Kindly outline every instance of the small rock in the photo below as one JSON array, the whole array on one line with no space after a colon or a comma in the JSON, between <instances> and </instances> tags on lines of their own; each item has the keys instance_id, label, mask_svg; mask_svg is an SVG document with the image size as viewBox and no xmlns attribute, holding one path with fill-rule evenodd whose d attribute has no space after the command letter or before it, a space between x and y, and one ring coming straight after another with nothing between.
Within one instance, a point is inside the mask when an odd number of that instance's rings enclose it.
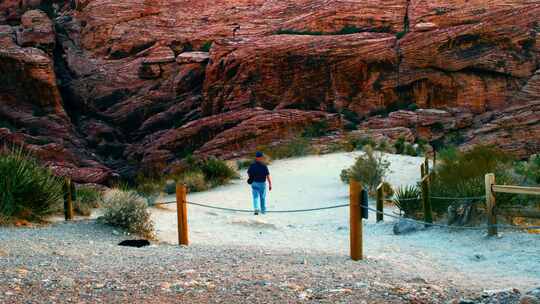
<instances>
[{"instance_id":1,"label":"small rock","mask_svg":"<svg viewBox=\"0 0 540 304\"><path fill-rule=\"evenodd\" d=\"M97 283L94 285L94 289L101 289L105 287L105 284L103 283Z\"/></svg>"},{"instance_id":2,"label":"small rock","mask_svg":"<svg viewBox=\"0 0 540 304\"><path fill-rule=\"evenodd\" d=\"M207 52L185 52L180 54L176 57L176 61L178 64L199 63L204 63L208 62L209 58L209 53Z\"/></svg>"},{"instance_id":3,"label":"small rock","mask_svg":"<svg viewBox=\"0 0 540 304\"><path fill-rule=\"evenodd\" d=\"M355 288L365 288L369 286L367 283L363 282L356 282L355 284Z\"/></svg>"},{"instance_id":4,"label":"small rock","mask_svg":"<svg viewBox=\"0 0 540 304\"><path fill-rule=\"evenodd\" d=\"M62 277L59 282L62 287L67 288L72 288L75 284L75 280L71 278L66 277Z\"/></svg>"},{"instance_id":5,"label":"small rock","mask_svg":"<svg viewBox=\"0 0 540 304\"><path fill-rule=\"evenodd\" d=\"M162 290L166 290L170 289L171 285L170 283L166 282L161 282L160 285L159 285Z\"/></svg>"},{"instance_id":6,"label":"small rock","mask_svg":"<svg viewBox=\"0 0 540 304\"><path fill-rule=\"evenodd\" d=\"M121 233L115 230L113 230L112 233L113 235L118 236L121 234Z\"/></svg>"},{"instance_id":7,"label":"small rock","mask_svg":"<svg viewBox=\"0 0 540 304\"><path fill-rule=\"evenodd\" d=\"M405 234L415 232L424 228L424 226L418 223L412 221L401 219L396 223L394 224L393 231L395 235Z\"/></svg>"},{"instance_id":8,"label":"small rock","mask_svg":"<svg viewBox=\"0 0 540 304\"><path fill-rule=\"evenodd\" d=\"M486 260L486 257L484 255L480 254L474 254L472 260L477 261L481 261Z\"/></svg>"},{"instance_id":9,"label":"small rock","mask_svg":"<svg viewBox=\"0 0 540 304\"><path fill-rule=\"evenodd\" d=\"M437 28L437 26L435 23L427 22L423 22L415 25L415 29L420 32L425 31L427 31L432 30Z\"/></svg>"}]
</instances>

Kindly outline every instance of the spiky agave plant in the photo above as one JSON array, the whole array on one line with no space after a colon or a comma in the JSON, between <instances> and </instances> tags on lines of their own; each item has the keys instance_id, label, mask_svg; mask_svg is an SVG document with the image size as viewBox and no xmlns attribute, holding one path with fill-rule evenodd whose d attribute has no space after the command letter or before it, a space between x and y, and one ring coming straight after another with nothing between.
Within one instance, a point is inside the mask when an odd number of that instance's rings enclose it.
<instances>
[{"instance_id":1,"label":"spiky agave plant","mask_svg":"<svg viewBox=\"0 0 540 304\"><path fill-rule=\"evenodd\" d=\"M39 165L36 160L21 148L16 147L6 149L0 152L0 215L30 220L35 220L60 210L61 206L62 192L62 179L53 175L50 170Z\"/></svg>"},{"instance_id":2,"label":"spiky agave plant","mask_svg":"<svg viewBox=\"0 0 540 304\"><path fill-rule=\"evenodd\" d=\"M417 212L421 210L421 192L419 188L413 184L409 186L403 186L398 188L395 192L395 197L393 202L398 209L402 212L405 217L414 217Z\"/></svg>"}]
</instances>

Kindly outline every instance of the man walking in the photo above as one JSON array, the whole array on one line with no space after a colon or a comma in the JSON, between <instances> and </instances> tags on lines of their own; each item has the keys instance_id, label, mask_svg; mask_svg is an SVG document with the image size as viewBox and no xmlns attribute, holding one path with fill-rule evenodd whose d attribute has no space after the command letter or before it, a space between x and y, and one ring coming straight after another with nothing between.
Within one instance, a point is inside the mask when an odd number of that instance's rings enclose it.
<instances>
[{"instance_id":1,"label":"man walking","mask_svg":"<svg viewBox=\"0 0 540 304\"><path fill-rule=\"evenodd\" d=\"M272 183L269 172L268 168L264 163L264 156L262 152L256 152L255 160L250 166L248 170L248 183L251 184L253 200L253 204L254 214L258 216L259 210L262 214L266 214L266 180L268 180L269 187L269 191L273 190L272 189ZM260 209L259 208L259 200L260 202Z\"/></svg>"}]
</instances>

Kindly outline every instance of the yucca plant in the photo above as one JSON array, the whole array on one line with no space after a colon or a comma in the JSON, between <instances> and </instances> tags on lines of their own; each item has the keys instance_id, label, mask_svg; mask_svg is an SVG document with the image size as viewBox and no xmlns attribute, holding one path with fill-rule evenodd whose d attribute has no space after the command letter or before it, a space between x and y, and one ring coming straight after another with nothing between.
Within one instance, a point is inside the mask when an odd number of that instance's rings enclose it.
<instances>
[{"instance_id":1,"label":"yucca plant","mask_svg":"<svg viewBox=\"0 0 540 304\"><path fill-rule=\"evenodd\" d=\"M7 217L11 217L29 220L38 220L47 215L61 210L62 190L62 182L61 178L54 176L50 170L39 165L36 160L21 148L8 148L0 153L0 214Z\"/></svg>"},{"instance_id":2,"label":"yucca plant","mask_svg":"<svg viewBox=\"0 0 540 304\"><path fill-rule=\"evenodd\" d=\"M101 206L100 205L102 198L102 192L99 190L91 187L85 186L81 186L76 189L77 193L76 196L77 198L74 202L74 209L77 214L85 216L90 216L93 208L97 208Z\"/></svg>"},{"instance_id":3,"label":"yucca plant","mask_svg":"<svg viewBox=\"0 0 540 304\"><path fill-rule=\"evenodd\" d=\"M398 188L395 192L395 197L393 201L395 205L405 217L414 217L420 211L422 207L421 198L421 192L419 188L414 185L409 186L403 186Z\"/></svg>"}]
</instances>

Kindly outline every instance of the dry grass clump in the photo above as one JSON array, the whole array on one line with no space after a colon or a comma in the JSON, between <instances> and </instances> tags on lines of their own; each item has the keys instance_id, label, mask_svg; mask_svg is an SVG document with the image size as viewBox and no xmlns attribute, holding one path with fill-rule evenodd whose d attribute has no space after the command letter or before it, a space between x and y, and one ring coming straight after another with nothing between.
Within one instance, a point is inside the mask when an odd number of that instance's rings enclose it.
<instances>
[{"instance_id":1,"label":"dry grass clump","mask_svg":"<svg viewBox=\"0 0 540 304\"><path fill-rule=\"evenodd\" d=\"M152 222L150 213L148 210L145 200L135 192L114 189L107 192L103 199L104 216L100 217L100 221L106 224L124 229L128 232L136 234L150 239L154 237L154 223Z\"/></svg>"}]
</instances>

